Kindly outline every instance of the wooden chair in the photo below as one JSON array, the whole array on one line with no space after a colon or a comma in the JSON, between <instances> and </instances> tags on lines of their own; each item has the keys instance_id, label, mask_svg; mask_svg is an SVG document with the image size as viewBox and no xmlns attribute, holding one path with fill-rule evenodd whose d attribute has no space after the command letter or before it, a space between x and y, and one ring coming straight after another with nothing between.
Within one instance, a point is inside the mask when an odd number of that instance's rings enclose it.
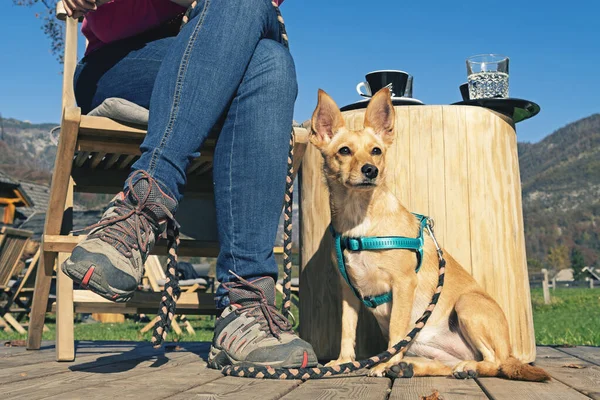
<instances>
[{"instance_id":1,"label":"wooden chair","mask_svg":"<svg viewBox=\"0 0 600 400\"><path fill-rule=\"evenodd\" d=\"M33 232L29 231L5 227L0 228L0 293L4 293L8 298L12 295L10 280L18 274L18 269L21 257L26 246ZM25 333L23 326L15 319L11 316L6 305L0 309L0 321L5 326L4 320L20 333Z\"/></svg>"},{"instance_id":2,"label":"wooden chair","mask_svg":"<svg viewBox=\"0 0 600 400\"><path fill-rule=\"evenodd\" d=\"M62 99L62 113L61 126L42 244L43 254L37 273L27 347L32 350L40 348L51 278L56 264L63 261L83 237L69 235L72 228L72 217L73 191L95 193L116 193L120 191L132 164L140 155L139 147L146 134L145 127L130 125L103 117L82 115L80 108L76 106L73 85L73 77L77 59L78 21L67 17L59 1L57 7L57 17L66 21L66 31ZM160 293L136 293L129 303L114 304L88 291L73 291L72 281L57 269L57 303L55 307L57 314L57 360L74 360L73 321L74 306L78 312L155 313L160 300ZM186 197L212 195L212 183L211 172L215 140L204 144L201 156L193 162L188 170L188 184L186 188ZM215 311L212 294L183 292L176 306L187 313ZM180 256L217 256L219 248L217 240L182 240L179 250ZM294 128L294 171L298 168L308 141L308 132L301 128ZM166 242L159 241L152 254L166 254Z\"/></svg>"}]
</instances>

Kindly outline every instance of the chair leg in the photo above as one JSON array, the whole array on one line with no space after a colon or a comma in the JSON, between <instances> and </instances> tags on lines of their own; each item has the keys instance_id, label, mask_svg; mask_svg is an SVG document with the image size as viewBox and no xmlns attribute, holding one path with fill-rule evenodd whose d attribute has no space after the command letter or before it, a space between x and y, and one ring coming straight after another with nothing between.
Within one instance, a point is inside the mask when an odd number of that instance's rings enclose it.
<instances>
[{"instance_id":1,"label":"chair leg","mask_svg":"<svg viewBox=\"0 0 600 400\"><path fill-rule=\"evenodd\" d=\"M157 316L143 327L140 331L142 334L147 332L151 330L154 326L160 319L161 318Z\"/></svg>"},{"instance_id":2,"label":"chair leg","mask_svg":"<svg viewBox=\"0 0 600 400\"><path fill-rule=\"evenodd\" d=\"M63 218L67 196L71 180L72 161L75 151L81 114L81 110L77 108L65 109L61 127L61 132L58 145L54 171L50 191L50 196L44 230L44 234L55 235L63 232ZM35 288L30 317L30 326L28 336L27 348L32 350L41 348L42 333L52 277L57 253L43 251L44 238L41 243L43 253L36 276Z\"/></svg>"},{"instance_id":3,"label":"chair leg","mask_svg":"<svg viewBox=\"0 0 600 400\"><path fill-rule=\"evenodd\" d=\"M173 319L171 327L174 333L180 336L184 335L183 334L183 333L180 326L179 327L179 322L177 316Z\"/></svg>"},{"instance_id":4,"label":"chair leg","mask_svg":"<svg viewBox=\"0 0 600 400\"><path fill-rule=\"evenodd\" d=\"M56 357L57 361L72 361L75 359L74 338L74 315L73 292L73 281L63 273L61 269L57 267L56 324ZM65 253L59 253L58 262L59 267L69 255Z\"/></svg>"},{"instance_id":5,"label":"chair leg","mask_svg":"<svg viewBox=\"0 0 600 400\"><path fill-rule=\"evenodd\" d=\"M0 316L0 329L1 329L5 332L9 333L13 331L9 324Z\"/></svg>"},{"instance_id":6,"label":"chair leg","mask_svg":"<svg viewBox=\"0 0 600 400\"><path fill-rule=\"evenodd\" d=\"M44 252L39 261L36 276L35 286L31 309L29 327L28 329L27 350L39 350L41 346L42 336L44 323L51 283L52 276L56 259L57 253L49 252ZM43 247L43 238L41 245Z\"/></svg>"},{"instance_id":7,"label":"chair leg","mask_svg":"<svg viewBox=\"0 0 600 400\"><path fill-rule=\"evenodd\" d=\"M192 326L188 319L187 319L186 315L182 315L180 316L180 320L184 325L185 327L187 332L191 335L195 335L195 331Z\"/></svg>"},{"instance_id":8,"label":"chair leg","mask_svg":"<svg viewBox=\"0 0 600 400\"><path fill-rule=\"evenodd\" d=\"M58 264L56 274L57 278L56 303L56 355L57 361L72 361L75 359L74 338L74 311L73 288L73 281L63 273L60 266L68 257L68 253L59 253L58 260ZM74 189L74 183L72 178L69 183L65 204L65 213L63 220L62 234L66 234L72 230L73 224L73 217L72 213Z\"/></svg>"},{"instance_id":9,"label":"chair leg","mask_svg":"<svg viewBox=\"0 0 600 400\"><path fill-rule=\"evenodd\" d=\"M22 334L26 334L27 332L20 323L16 320L8 313L3 316L7 323L8 322L18 333Z\"/></svg>"}]
</instances>

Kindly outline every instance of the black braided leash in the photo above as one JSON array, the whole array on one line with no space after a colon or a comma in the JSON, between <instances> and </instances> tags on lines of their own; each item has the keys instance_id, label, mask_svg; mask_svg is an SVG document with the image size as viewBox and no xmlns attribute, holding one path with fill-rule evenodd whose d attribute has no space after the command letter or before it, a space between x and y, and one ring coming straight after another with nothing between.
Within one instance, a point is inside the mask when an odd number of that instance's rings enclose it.
<instances>
[{"instance_id":1,"label":"black braided leash","mask_svg":"<svg viewBox=\"0 0 600 400\"><path fill-rule=\"evenodd\" d=\"M346 374L366 368L370 368L380 363L387 361L397 354L406 352L416 336L423 328L431 315L440 297L444 282L446 264L443 254L434 236L432 221L428 221L427 229L436 246L439 262L439 270L438 283L430 303L421 317L416 322L414 327L403 340L383 352L365 360L346 363L330 367L298 368L274 368L267 366L243 365L227 366L222 369L223 375L263 379L315 379ZM177 258L177 247L179 243L179 233L177 224L172 220L167 231L169 245L169 260L167 272L167 280L158 313L159 320L155 325L152 342L156 348L160 347L166 336L175 313L176 302L180 291L176 274ZM291 258L292 244L293 162L293 130L290 142L287 169L284 214L284 257L283 280L284 296L282 304L282 314L291 316L291 286L292 264ZM277 4L272 2L277 14L282 42L286 48L290 48L284 22ZM193 3L184 17L184 24L188 19L189 13L197 3Z\"/></svg>"},{"instance_id":2,"label":"black braided leash","mask_svg":"<svg viewBox=\"0 0 600 400\"><path fill-rule=\"evenodd\" d=\"M180 294L179 279L176 272L178 263L178 257L177 252L180 241L179 234L179 225L174 220L170 220L167 227L168 253L168 261L166 273L166 280L163 291L161 296L161 300L157 314L158 320L154 325L152 341L154 348L160 348L168 333L175 315L176 303Z\"/></svg>"}]
</instances>

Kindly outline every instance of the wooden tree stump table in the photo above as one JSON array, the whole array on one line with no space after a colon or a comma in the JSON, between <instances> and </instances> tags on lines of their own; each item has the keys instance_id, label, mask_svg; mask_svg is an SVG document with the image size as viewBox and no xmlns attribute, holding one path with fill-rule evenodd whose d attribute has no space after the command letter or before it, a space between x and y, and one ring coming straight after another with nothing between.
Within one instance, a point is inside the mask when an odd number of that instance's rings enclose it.
<instances>
[{"instance_id":1,"label":"wooden tree stump table","mask_svg":"<svg viewBox=\"0 0 600 400\"><path fill-rule=\"evenodd\" d=\"M434 217L436 234L442 246L462 264L499 304L507 316L514 355L526 363L535 360L535 341L526 260L516 132L512 120L485 108L469 106L396 106L396 139L387 156L387 184L410 211ZM302 164L300 189L301 215L300 335L311 343L320 359L334 359L338 357L341 329L340 277L331 259L331 236L327 228L330 222L329 194L322 174L322 157L316 148L309 144ZM357 339L357 358L366 358L387 348L374 319L363 306L359 319ZM364 110L355 110L343 113L347 126L352 129L362 129Z\"/></svg>"}]
</instances>

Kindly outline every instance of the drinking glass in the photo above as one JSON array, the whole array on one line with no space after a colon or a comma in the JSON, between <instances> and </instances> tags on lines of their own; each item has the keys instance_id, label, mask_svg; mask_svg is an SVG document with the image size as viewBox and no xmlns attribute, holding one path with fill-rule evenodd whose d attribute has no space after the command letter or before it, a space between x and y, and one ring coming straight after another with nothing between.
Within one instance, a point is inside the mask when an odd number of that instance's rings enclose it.
<instances>
[{"instance_id":1,"label":"drinking glass","mask_svg":"<svg viewBox=\"0 0 600 400\"><path fill-rule=\"evenodd\" d=\"M509 58L498 54L483 54L470 57L466 60L467 68L469 95L469 99L496 98L508 98L509 94Z\"/></svg>"}]
</instances>

